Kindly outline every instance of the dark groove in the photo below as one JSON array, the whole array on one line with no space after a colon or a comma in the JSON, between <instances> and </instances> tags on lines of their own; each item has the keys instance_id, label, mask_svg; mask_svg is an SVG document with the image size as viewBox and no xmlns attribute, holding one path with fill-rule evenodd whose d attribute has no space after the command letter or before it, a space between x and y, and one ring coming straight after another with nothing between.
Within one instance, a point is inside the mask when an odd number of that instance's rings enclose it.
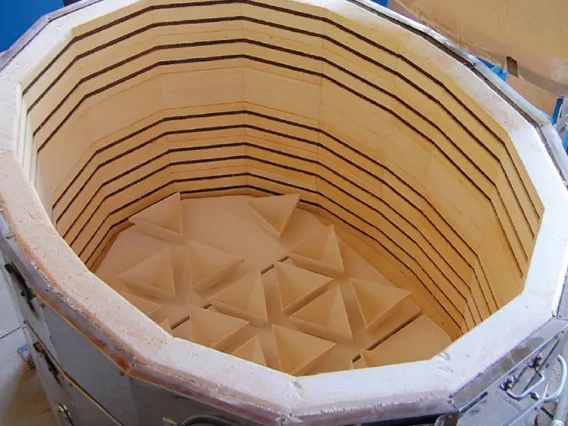
<instances>
[{"instance_id":1,"label":"dark groove","mask_svg":"<svg viewBox=\"0 0 568 426\"><path fill-rule=\"evenodd\" d=\"M487 284L487 286L490 290L490 294L493 301L498 310L500 309L500 305L497 300L494 293L491 283L487 276L486 272L481 264L481 260L479 260L479 269L483 275L483 278ZM478 276L478 280L479 286L483 294L485 295L485 293L481 285L480 279ZM488 307L491 314L496 313L491 310L491 305L488 303ZM476 274L474 268L474 274Z\"/></svg>"},{"instance_id":2,"label":"dark groove","mask_svg":"<svg viewBox=\"0 0 568 426\"><path fill-rule=\"evenodd\" d=\"M479 289L483 299L484 304L485 304L490 315L492 314L491 309L489 302L488 297L483 290L480 283L479 278L476 273L474 269L473 271L473 276L475 277L478 284ZM472 291L471 296L473 298L474 302L479 314L483 321L484 317L485 316L481 315L481 311L479 307L475 301L475 296L474 298L473 293ZM494 300L494 297L492 289L490 288L491 296Z\"/></svg>"},{"instance_id":3,"label":"dark groove","mask_svg":"<svg viewBox=\"0 0 568 426\"><path fill-rule=\"evenodd\" d=\"M366 350L370 351L374 349L387 340L409 325L420 316L420 314L416 314L409 319L404 322L397 327L392 330L387 334L366 348Z\"/></svg>"}]
</instances>

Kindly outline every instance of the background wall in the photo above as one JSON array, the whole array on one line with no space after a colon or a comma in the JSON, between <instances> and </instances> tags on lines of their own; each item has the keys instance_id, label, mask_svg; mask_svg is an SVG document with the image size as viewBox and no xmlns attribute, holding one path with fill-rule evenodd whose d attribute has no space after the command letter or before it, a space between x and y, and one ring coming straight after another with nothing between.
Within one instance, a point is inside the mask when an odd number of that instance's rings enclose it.
<instances>
[{"instance_id":1,"label":"background wall","mask_svg":"<svg viewBox=\"0 0 568 426\"><path fill-rule=\"evenodd\" d=\"M520 76L558 95L568 95L568 59L566 21L568 6L567 0L553 0L542 2L531 0L419 0L391 0L388 6L396 10L400 9L462 45L466 50L503 68L507 56L517 60Z\"/></svg>"},{"instance_id":2,"label":"background wall","mask_svg":"<svg viewBox=\"0 0 568 426\"><path fill-rule=\"evenodd\" d=\"M6 50L30 27L42 16L64 6L62 0L0 0L0 52Z\"/></svg>"}]
</instances>

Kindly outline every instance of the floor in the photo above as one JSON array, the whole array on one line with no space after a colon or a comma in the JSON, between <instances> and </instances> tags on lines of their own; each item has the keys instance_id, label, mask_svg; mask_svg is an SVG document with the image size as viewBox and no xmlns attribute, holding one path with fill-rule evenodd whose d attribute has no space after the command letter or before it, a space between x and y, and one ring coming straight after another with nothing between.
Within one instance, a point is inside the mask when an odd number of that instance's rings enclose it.
<instances>
[{"instance_id":1,"label":"floor","mask_svg":"<svg viewBox=\"0 0 568 426\"><path fill-rule=\"evenodd\" d=\"M0 361L2 365L0 372L0 425L7 426L58 426L50 408L36 372L27 367L18 354L17 349L26 343L25 338L15 311L12 302L3 274L0 273Z\"/></svg>"}]
</instances>

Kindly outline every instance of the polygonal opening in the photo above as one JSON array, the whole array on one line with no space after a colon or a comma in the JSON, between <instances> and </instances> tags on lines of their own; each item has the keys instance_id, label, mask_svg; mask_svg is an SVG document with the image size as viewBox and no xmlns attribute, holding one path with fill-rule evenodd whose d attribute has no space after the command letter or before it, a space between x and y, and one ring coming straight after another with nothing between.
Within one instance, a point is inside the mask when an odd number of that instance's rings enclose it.
<instances>
[{"instance_id":1,"label":"polygonal opening","mask_svg":"<svg viewBox=\"0 0 568 426\"><path fill-rule=\"evenodd\" d=\"M297 4L281 1L283 9L261 4L190 4L164 8L159 0L138 3L120 11L121 17L152 4L156 7L128 20L145 30L121 39L129 30L121 22L105 28L112 15L73 30L74 35L89 34L28 78L24 85L24 97L37 154L36 186L56 228L82 260L112 287L146 297L151 304L169 298L158 324L167 318L175 335L187 337L184 310L209 307L267 328L280 323L281 314L263 310L265 275L242 276L272 266L275 271L281 311L292 319L289 328L349 342L349 324L363 320L364 332L354 328L357 343L344 358L332 353L334 369L358 360L360 351L381 347L382 340L411 326L419 311L405 302L407 296L453 340L520 294L544 210L512 146L469 108L441 89L439 78L415 66L418 45L409 37L395 36L379 47L369 41L365 27L360 38L352 38L345 20L334 14L322 18L323 9L309 7L309 14L296 14ZM282 242L277 254L291 258L282 262L252 244L257 237L238 233L243 208L269 236ZM217 225L226 235L208 235L207 224L194 223L195 216L208 214L211 224L223 216L214 209L235 209L234 228ZM297 225L294 216L297 205L331 226ZM207 340L205 325L190 318L192 340L218 348L221 343ZM224 195L271 195L247 201L248 205L235 206ZM345 267L340 244L348 246L361 266ZM187 204L182 200L218 196L217 202ZM379 273L368 280L359 271L369 267ZM164 22L160 27L145 28L145 22ZM236 240L248 240L252 245L243 250ZM308 371L293 364L286 372ZM347 312L342 311L341 297L347 296ZM124 232L140 233L125 242ZM353 300L362 316L350 312ZM342 244L336 230L348 238ZM114 238L121 250L111 249ZM234 295L240 286L246 295ZM123 231L132 222L133 230Z\"/></svg>"},{"instance_id":2,"label":"polygonal opening","mask_svg":"<svg viewBox=\"0 0 568 426\"><path fill-rule=\"evenodd\" d=\"M533 257L548 247L534 248L545 216L544 199L561 187L559 179L541 179L538 195L533 183L536 164L545 164L539 136L473 72L424 38L347 1L244 0L237 2L173 2L146 0L73 27L70 39L58 44L22 82L22 111L14 149L23 172L29 177L56 231L87 267L168 333L167 343L188 340L289 374L304 375L429 359L498 312L523 292ZM13 195L5 204L9 218L23 210ZM562 267L558 254L547 268L556 274ZM429 335L428 343L414 351L415 337ZM10 195L9 183L2 182L4 194ZM547 316L555 308L546 300ZM503 347L486 358L495 359ZM527 152L534 150L535 163Z\"/></svg>"}]
</instances>

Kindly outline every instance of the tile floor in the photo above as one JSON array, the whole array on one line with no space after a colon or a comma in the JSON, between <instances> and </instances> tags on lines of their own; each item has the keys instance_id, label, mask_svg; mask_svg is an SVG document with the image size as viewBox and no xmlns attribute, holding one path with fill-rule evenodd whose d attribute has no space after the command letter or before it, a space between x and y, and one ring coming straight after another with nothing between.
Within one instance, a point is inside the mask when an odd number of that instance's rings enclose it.
<instances>
[{"instance_id":1,"label":"tile floor","mask_svg":"<svg viewBox=\"0 0 568 426\"><path fill-rule=\"evenodd\" d=\"M0 426L57 426L57 423L51 411L35 370L30 370L18 355L17 349L26 343L25 338L15 311L2 273L0 273L0 361L1 365L0 372Z\"/></svg>"}]
</instances>

